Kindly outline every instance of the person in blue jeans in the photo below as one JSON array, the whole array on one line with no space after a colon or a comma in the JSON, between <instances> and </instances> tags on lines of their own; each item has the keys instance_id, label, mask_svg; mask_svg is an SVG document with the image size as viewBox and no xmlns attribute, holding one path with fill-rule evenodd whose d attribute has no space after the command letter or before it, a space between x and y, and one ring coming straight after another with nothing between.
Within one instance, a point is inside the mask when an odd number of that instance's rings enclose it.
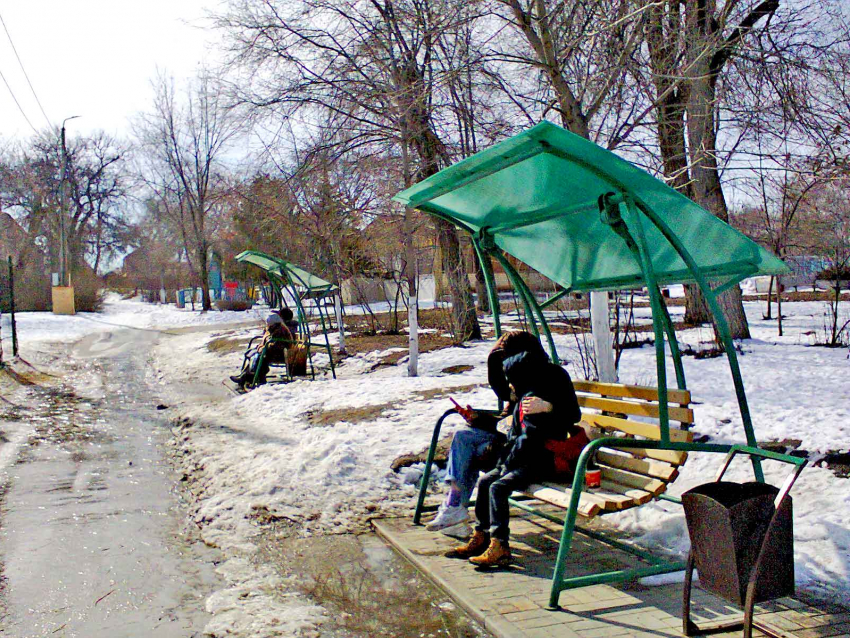
<instances>
[{"instance_id":1,"label":"person in blue jeans","mask_svg":"<svg viewBox=\"0 0 850 638\"><path fill-rule=\"evenodd\" d=\"M504 360L503 369L516 400L510 432L497 466L479 479L475 511L476 520L475 531L469 542L448 552L448 557L467 558L478 567L505 566L511 562L509 540L510 496L512 492L524 489L534 482L555 476L555 456L551 442L565 440L572 436L583 436L584 432L578 424L582 416L570 376L561 366L550 363L547 357L536 352L523 352ZM528 406L538 403L534 399L542 400L552 407L547 410L529 410Z\"/></svg>"},{"instance_id":2,"label":"person in blue jeans","mask_svg":"<svg viewBox=\"0 0 850 638\"><path fill-rule=\"evenodd\" d=\"M511 331L503 334L488 355L488 383L499 399L507 404L503 414L495 417L489 414L473 413L469 423L470 427L457 431L453 437L447 463L445 480L449 487L449 491L435 518L425 526L430 531L446 530L469 520L468 508L470 499L481 472L487 472L495 467L501 449L508 438L497 427L498 419L511 415L517 402L511 400L511 391L503 369L503 363L507 358L523 352L533 353L542 360L549 360L538 338L526 331ZM528 399L526 410L543 412L552 408L551 404L541 399Z\"/></svg>"}]
</instances>

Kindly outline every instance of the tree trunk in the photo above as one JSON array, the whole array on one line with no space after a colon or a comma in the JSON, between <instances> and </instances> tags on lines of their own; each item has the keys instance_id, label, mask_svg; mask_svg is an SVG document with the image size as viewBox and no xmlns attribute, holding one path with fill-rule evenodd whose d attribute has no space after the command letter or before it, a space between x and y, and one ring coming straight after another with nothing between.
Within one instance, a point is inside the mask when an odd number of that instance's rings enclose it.
<instances>
[{"instance_id":1,"label":"tree trunk","mask_svg":"<svg viewBox=\"0 0 850 638\"><path fill-rule=\"evenodd\" d=\"M769 282L769 286L767 294L767 306L766 313L763 319L772 319L772 295L775 278L774 276L771 276ZM781 318L780 321L781 324Z\"/></svg>"},{"instance_id":2,"label":"tree trunk","mask_svg":"<svg viewBox=\"0 0 850 638\"><path fill-rule=\"evenodd\" d=\"M490 309L489 296L487 291L486 282L483 269L479 261L476 257L473 261L473 268L475 277L476 285L477 305L479 310L485 313L489 313Z\"/></svg>"},{"instance_id":3,"label":"tree trunk","mask_svg":"<svg viewBox=\"0 0 850 638\"><path fill-rule=\"evenodd\" d=\"M408 288L408 344L409 348L408 371L408 376L413 377L418 376L419 335L418 312L418 299L416 257L414 242L414 228L412 218L412 212L409 208L405 208L404 217L404 236L403 241L405 253L404 275ZM405 161L408 156L405 151Z\"/></svg>"},{"instance_id":4,"label":"tree trunk","mask_svg":"<svg viewBox=\"0 0 850 638\"><path fill-rule=\"evenodd\" d=\"M481 338L481 332L465 269L456 228L451 223L441 219L436 219L437 238L441 254L443 271L448 281L452 306L453 329L458 342ZM418 176L421 181L439 172L442 143L431 128L425 110L420 110L413 116L416 134L411 137L411 143L416 150L421 162Z\"/></svg>"},{"instance_id":5,"label":"tree trunk","mask_svg":"<svg viewBox=\"0 0 850 638\"><path fill-rule=\"evenodd\" d=\"M717 160L717 126L715 116L717 105L717 79L723 63L716 60L716 26L713 11L708 11L702 2L687 4L689 61L687 119L688 144L691 163L691 178L694 201L728 224L728 209L722 188ZM729 325L732 338L743 339L751 338L743 306L740 288L736 285L729 291L721 295L718 301ZM720 343L719 336L715 326L715 339Z\"/></svg>"},{"instance_id":6,"label":"tree trunk","mask_svg":"<svg viewBox=\"0 0 850 638\"><path fill-rule=\"evenodd\" d=\"M470 289L467 275L463 262L457 230L451 223L441 219L437 219L436 224L442 262L442 268L448 282L452 304L452 319L456 342L461 342L474 339L481 339L481 331Z\"/></svg>"},{"instance_id":7,"label":"tree trunk","mask_svg":"<svg viewBox=\"0 0 850 638\"><path fill-rule=\"evenodd\" d=\"M717 300L722 312L726 318L732 338L737 339L746 339L750 338L750 334L747 320L743 309L742 294L740 287L736 285L721 294ZM719 334L715 326L715 338L717 343L720 344Z\"/></svg>"},{"instance_id":8,"label":"tree trunk","mask_svg":"<svg viewBox=\"0 0 850 638\"><path fill-rule=\"evenodd\" d=\"M688 126L688 134L691 157L691 171L694 201L728 224L728 209L722 189L716 158L716 141L714 112L715 100L715 90L714 83L704 76L691 80ZM746 317L744 312L740 288L736 285L729 291L721 296L718 301L729 325L732 338L739 339L749 339L750 334ZM719 344L719 336L715 330L715 335Z\"/></svg>"},{"instance_id":9,"label":"tree trunk","mask_svg":"<svg viewBox=\"0 0 850 638\"><path fill-rule=\"evenodd\" d=\"M200 284L202 291L202 311L207 311L211 310L211 300L209 286L209 271L207 250L205 246L200 246L198 252L198 259L200 280Z\"/></svg>"},{"instance_id":10,"label":"tree trunk","mask_svg":"<svg viewBox=\"0 0 850 638\"><path fill-rule=\"evenodd\" d=\"M685 284L684 288L686 301L686 308L684 318L684 323L688 325L698 326L712 321L710 310L707 304L704 296L699 288L696 284Z\"/></svg>"}]
</instances>

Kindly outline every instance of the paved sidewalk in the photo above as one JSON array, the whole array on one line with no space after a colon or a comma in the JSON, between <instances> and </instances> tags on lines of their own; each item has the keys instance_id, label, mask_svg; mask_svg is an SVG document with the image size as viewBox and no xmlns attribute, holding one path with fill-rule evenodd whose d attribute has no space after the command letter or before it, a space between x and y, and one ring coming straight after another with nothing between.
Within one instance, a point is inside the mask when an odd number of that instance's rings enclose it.
<instances>
[{"instance_id":1,"label":"paved sidewalk","mask_svg":"<svg viewBox=\"0 0 850 638\"><path fill-rule=\"evenodd\" d=\"M682 583L646 587L638 582L615 585L598 585L561 592L560 611L547 611L551 574L560 533L558 525L514 510L511 543L516 563L508 570L481 572L465 561L445 558L443 552L458 542L439 533L427 532L423 526L413 526L411 518L377 520L372 522L381 536L498 638L604 638L623 636L653 637L682 636L681 603ZM790 598L757 606L757 618L784 638L830 638L850 637L850 610L836 606L816 608ZM636 564L634 557L577 534L573 542L573 557L567 568L568 575L577 575L599 570L621 568ZM717 623L742 617L741 612L727 603L694 587L691 615L698 624ZM739 630L713 635L730 637L742 635ZM763 632L755 631L754 636L763 636Z\"/></svg>"}]
</instances>

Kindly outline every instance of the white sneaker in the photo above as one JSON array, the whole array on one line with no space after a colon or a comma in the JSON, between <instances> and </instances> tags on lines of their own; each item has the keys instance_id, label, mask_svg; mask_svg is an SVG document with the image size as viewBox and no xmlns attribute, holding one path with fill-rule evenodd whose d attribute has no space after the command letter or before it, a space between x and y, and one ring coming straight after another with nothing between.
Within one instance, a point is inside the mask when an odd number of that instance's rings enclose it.
<instances>
[{"instance_id":1,"label":"white sneaker","mask_svg":"<svg viewBox=\"0 0 850 638\"><path fill-rule=\"evenodd\" d=\"M473 535L473 527L467 522L464 522L439 530L441 534L460 540L467 540Z\"/></svg>"},{"instance_id":2,"label":"white sneaker","mask_svg":"<svg viewBox=\"0 0 850 638\"><path fill-rule=\"evenodd\" d=\"M467 508L460 506L448 506L444 504L440 508L436 517L425 526L428 531L436 531L459 524L468 520L469 516Z\"/></svg>"}]
</instances>

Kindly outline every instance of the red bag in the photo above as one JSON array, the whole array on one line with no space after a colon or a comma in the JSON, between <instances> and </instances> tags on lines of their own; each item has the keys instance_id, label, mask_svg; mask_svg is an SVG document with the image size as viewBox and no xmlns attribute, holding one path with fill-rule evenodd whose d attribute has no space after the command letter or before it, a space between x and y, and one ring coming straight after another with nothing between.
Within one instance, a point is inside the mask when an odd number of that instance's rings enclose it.
<instances>
[{"instance_id":1,"label":"red bag","mask_svg":"<svg viewBox=\"0 0 850 638\"><path fill-rule=\"evenodd\" d=\"M545 442L545 447L553 453L554 461L554 468L557 475L570 475L574 473L576 463L584 447L589 443L589 439L584 429L578 426L577 432L568 438L563 440L558 440L550 439Z\"/></svg>"}]
</instances>

